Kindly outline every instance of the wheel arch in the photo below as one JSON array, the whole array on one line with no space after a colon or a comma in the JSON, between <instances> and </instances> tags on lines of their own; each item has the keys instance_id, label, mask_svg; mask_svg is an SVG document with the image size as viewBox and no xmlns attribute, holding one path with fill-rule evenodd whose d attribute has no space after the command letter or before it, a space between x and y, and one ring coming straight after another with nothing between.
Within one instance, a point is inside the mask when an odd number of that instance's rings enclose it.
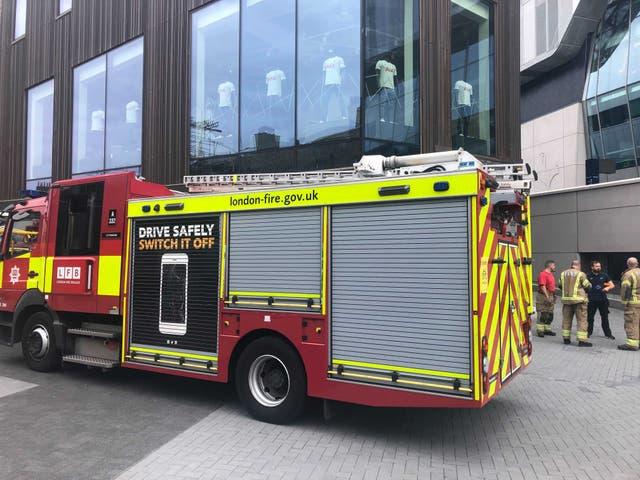
<instances>
[{"instance_id":1,"label":"wheel arch","mask_svg":"<svg viewBox=\"0 0 640 480\"><path fill-rule=\"evenodd\" d=\"M54 323L54 327L57 331L60 324L59 319L55 312L49 308L44 295L39 289L29 289L22 295L17 304L13 316L13 333L11 341L13 344L21 342L23 334L23 330L27 320L32 315L40 311L44 311L50 315ZM56 335L58 347L60 348L61 335Z\"/></svg>"}]
</instances>

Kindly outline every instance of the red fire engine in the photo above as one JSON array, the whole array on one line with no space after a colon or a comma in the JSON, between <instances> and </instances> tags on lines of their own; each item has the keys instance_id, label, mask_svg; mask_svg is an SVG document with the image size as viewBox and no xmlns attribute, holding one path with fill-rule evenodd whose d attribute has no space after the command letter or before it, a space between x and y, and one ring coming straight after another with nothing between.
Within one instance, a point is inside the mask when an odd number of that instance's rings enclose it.
<instances>
[{"instance_id":1,"label":"red fire engine","mask_svg":"<svg viewBox=\"0 0 640 480\"><path fill-rule=\"evenodd\" d=\"M222 382L234 379L241 400L253 416L268 422L290 422L301 412L307 396L377 406L478 408L488 403L531 358L529 331L532 308L528 175L524 165L486 166L462 151L403 157L365 157L350 170L257 175L185 177L192 194L184 194L140 179L130 172L55 182L46 195L7 206L0 217L0 341L9 346L20 342L28 367L45 373L70 362L106 370L122 367Z\"/></svg>"}]
</instances>

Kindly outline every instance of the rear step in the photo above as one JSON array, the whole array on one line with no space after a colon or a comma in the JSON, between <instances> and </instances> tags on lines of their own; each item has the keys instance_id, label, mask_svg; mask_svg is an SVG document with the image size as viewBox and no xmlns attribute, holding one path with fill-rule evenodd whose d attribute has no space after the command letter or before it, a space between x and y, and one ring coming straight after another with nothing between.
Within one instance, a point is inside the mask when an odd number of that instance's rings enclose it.
<instances>
[{"instance_id":1,"label":"rear step","mask_svg":"<svg viewBox=\"0 0 640 480\"><path fill-rule=\"evenodd\" d=\"M112 339L116 339L120 336L119 332L112 331L108 331L86 328L71 328L67 330L67 334L72 335L82 336L95 338Z\"/></svg>"},{"instance_id":2,"label":"rear step","mask_svg":"<svg viewBox=\"0 0 640 480\"><path fill-rule=\"evenodd\" d=\"M96 357L85 356L81 355L65 355L62 359L64 363L71 363L85 365L91 367L106 369L111 369L116 367L120 364L118 361Z\"/></svg>"}]
</instances>

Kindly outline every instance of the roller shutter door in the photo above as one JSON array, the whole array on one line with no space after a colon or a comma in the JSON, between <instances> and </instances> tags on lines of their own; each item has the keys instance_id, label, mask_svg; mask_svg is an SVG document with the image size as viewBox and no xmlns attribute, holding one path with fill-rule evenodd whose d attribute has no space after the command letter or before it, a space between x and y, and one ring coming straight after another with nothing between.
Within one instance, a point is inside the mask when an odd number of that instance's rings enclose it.
<instances>
[{"instance_id":1,"label":"roller shutter door","mask_svg":"<svg viewBox=\"0 0 640 480\"><path fill-rule=\"evenodd\" d=\"M470 371L469 239L468 199L453 199L338 207L332 209L332 290L331 294L332 358L357 364L370 364L438 372L459 374L456 378L468 379Z\"/></svg>"},{"instance_id":2,"label":"roller shutter door","mask_svg":"<svg viewBox=\"0 0 640 480\"><path fill-rule=\"evenodd\" d=\"M232 295L236 292L268 292L292 294L310 294L320 302L321 284L322 253L321 234L322 227L321 208L305 208L303 209L277 210L231 213L230 218L229 243L229 290Z\"/></svg>"}]
</instances>

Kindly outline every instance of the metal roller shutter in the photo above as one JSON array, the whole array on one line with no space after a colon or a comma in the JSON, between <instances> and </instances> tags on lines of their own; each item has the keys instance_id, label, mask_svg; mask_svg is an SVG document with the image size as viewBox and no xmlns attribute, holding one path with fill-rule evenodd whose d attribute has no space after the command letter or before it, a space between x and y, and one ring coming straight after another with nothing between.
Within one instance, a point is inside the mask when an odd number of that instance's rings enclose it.
<instances>
[{"instance_id":1,"label":"metal roller shutter","mask_svg":"<svg viewBox=\"0 0 640 480\"><path fill-rule=\"evenodd\" d=\"M320 208L240 212L230 214L229 249L229 292L275 292L297 294L313 294L319 298L321 290L322 247L321 240L322 221Z\"/></svg>"},{"instance_id":2,"label":"metal roller shutter","mask_svg":"<svg viewBox=\"0 0 640 480\"><path fill-rule=\"evenodd\" d=\"M468 200L464 198L355 206L335 207L332 211L332 359L338 360L439 372L466 374L470 373L469 226Z\"/></svg>"}]
</instances>

